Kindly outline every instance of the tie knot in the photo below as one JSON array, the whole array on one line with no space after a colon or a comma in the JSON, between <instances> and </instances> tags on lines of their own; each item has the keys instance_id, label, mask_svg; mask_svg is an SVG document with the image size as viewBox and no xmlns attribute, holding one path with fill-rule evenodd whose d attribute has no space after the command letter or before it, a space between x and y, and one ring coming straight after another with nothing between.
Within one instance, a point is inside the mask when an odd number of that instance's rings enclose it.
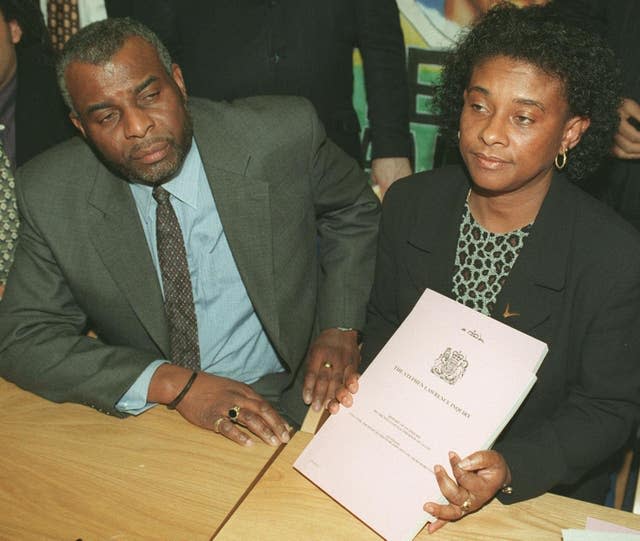
<instances>
[{"instance_id":1,"label":"tie knot","mask_svg":"<svg viewBox=\"0 0 640 541\"><path fill-rule=\"evenodd\" d=\"M170 197L170 193L160 186L157 186L153 188L152 194L155 200L160 204L164 204L168 202Z\"/></svg>"}]
</instances>

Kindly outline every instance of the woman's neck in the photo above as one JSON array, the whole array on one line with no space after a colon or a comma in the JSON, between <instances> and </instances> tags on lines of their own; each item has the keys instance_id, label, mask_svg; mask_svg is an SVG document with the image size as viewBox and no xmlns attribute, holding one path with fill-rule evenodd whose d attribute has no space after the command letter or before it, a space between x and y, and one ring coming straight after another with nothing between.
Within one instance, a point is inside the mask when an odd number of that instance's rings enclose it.
<instances>
[{"instance_id":1,"label":"woman's neck","mask_svg":"<svg viewBox=\"0 0 640 541\"><path fill-rule=\"evenodd\" d=\"M551 181L512 192L500 194L488 193L478 189L474 186L470 191L467 199L470 211L475 220L485 229L494 233L505 233L519 229L534 222L549 189Z\"/></svg>"}]
</instances>

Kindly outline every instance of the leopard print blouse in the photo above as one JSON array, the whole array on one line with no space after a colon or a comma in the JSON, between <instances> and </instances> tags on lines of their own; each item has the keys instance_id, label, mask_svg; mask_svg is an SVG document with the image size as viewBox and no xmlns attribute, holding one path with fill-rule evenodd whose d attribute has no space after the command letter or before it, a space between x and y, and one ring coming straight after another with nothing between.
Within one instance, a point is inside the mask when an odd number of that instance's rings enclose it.
<instances>
[{"instance_id":1,"label":"leopard print blouse","mask_svg":"<svg viewBox=\"0 0 640 541\"><path fill-rule=\"evenodd\" d=\"M523 228L502 234L496 234L486 230L473 218L467 203L465 203L459 233L454 268L452 292L457 301L484 314L489 315L493 309L496 299L512 268L530 231L532 224L528 224Z\"/></svg>"}]
</instances>

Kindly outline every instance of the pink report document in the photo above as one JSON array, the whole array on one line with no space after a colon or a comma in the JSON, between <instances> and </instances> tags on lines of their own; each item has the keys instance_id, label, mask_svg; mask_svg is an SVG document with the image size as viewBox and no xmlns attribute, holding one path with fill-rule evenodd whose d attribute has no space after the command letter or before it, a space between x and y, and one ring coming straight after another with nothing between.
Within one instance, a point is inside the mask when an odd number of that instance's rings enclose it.
<instances>
[{"instance_id":1,"label":"pink report document","mask_svg":"<svg viewBox=\"0 0 640 541\"><path fill-rule=\"evenodd\" d=\"M431 517L422 508L426 501L444 501L432 469L439 463L451 474L447 452L455 451L462 457L478 450L490 447L534 385L537 371L547 351L546 344L431 290L426 290L410 314L360 378L360 387L351 408L342 408L338 414L329 418L294 464L295 468L383 537L391 541L412 540Z\"/></svg>"}]
</instances>

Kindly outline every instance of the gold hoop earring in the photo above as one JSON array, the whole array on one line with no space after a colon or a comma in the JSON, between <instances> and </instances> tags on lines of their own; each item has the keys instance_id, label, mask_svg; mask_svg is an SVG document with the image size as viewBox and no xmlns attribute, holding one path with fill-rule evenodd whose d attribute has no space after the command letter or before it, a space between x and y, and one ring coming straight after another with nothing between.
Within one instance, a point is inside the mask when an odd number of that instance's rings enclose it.
<instances>
[{"instance_id":1,"label":"gold hoop earring","mask_svg":"<svg viewBox=\"0 0 640 541\"><path fill-rule=\"evenodd\" d=\"M458 130L457 135L457 139L459 142L460 138L460 130Z\"/></svg>"},{"instance_id":2,"label":"gold hoop earring","mask_svg":"<svg viewBox=\"0 0 640 541\"><path fill-rule=\"evenodd\" d=\"M566 166L567 162L567 153L566 149L563 149L561 153L561 154L556 155L554 162L557 169L561 170ZM559 160L560 155L561 159Z\"/></svg>"}]
</instances>

